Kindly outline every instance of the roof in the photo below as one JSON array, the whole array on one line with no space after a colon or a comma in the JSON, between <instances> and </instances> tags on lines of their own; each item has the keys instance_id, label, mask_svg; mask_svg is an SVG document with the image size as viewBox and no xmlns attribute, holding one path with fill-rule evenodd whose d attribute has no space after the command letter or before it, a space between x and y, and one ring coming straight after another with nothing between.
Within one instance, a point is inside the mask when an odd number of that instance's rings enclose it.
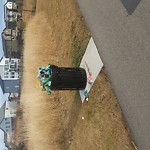
<instances>
[{"instance_id":1,"label":"roof","mask_svg":"<svg viewBox=\"0 0 150 150\"><path fill-rule=\"evenodd\" d=\"M7 141L8 136L6 132L4 132L4 142L6 147L9 147L9 143Z\"/></svg>"},{"instance_id":2,"label":"roof","mask_svg":"<svg viewBox=\"0 0 150 150\"><path fill-rule=\"evenodd\" d=\"M16 0L7 0L7 2L16 2Z\"/></svg>"},{"instance_id":3,"label":"roof","mask_svg":"<svg viewBox=\"0 0 150 150\"><path fill-rule=\"evenodd\" d=\"M2 122L5 116L5 108L6 102L3 102L5 103L1 106L0 111L0 124Z\"/></svg>"},{"instance_id":4,"label":"roof","mask_svg":"<svg viewBox=\"0 0 150 150\"><path fill-rule=\"evenodd\" d=\"M0 60L0 63L4 57L2 56Z\"/></svg>"},{"instance_id":5,"label":"roof","mask_svg":"<svg viewBox=\"0 0 150 150\"><path fill-rule=\"evenodd\" d=\"M7 57L7 52L6 41L3 36L3 35L3 31L1 35L3 48L4 56ZM4 31L6 29L2 30Z\"/></svg>"},{"instance_id":6,"label":"roof","mask_svg":"<svg viewBox=\"0 0 150 150\"><path fill-rule=\"evenodd\" d=\"M4 92L4 86L3 81L0 75L0 84L3 94Z\"/></svg>"}]
</instances>

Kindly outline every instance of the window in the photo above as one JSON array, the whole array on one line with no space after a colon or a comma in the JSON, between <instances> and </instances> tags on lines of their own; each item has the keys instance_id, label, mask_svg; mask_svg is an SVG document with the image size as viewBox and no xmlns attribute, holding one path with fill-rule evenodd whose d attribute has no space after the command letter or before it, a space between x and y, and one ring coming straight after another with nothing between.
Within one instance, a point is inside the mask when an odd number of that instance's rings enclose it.
<instances>
[{"instance_id":1,"label":"window","mask_svg":"<svg viewBox=\"0 0 150 150\"><path fill-rule=\"evenodd\" d=\"M4 69L4 71L8 71L9 67L10 66L5 66Z\"/></svg>"},{"instance_id":2,"label":"window","mask_svg":"<svg viewBox=\"0 0 150 150\"><path fill-rule=\"evenodd\" d=\"M10 65L11 70L12 69L16 69L16 66L14 65Z\"/></svg>"},{"instance_id":3,"label":"window","mask_svg":"<svg viewBox=\"0 0 150 150\"><path fill-rule=\"evenodd\" d=\"M10 78L15 78L15 76L10 76Z\"/></svg>"},{"instance_id":4,"label":"window","mask_svg":"<svg viewBox=\"0 0 150 150\"><path fill-rule=\"evenodd\" d=\"M9 60L5 60L5 64L9 64Z\"/></svg>"},{"instance_id":5,"label":"window","mask_svg":"<svg viewBox=\"0 0 150 150\"><path fill-rule=\"evenodd\" d=\"M4 78L8 78L9 77L5 75Z\"/></svg>"},{"instance_id":6,"label":"window","mask_svg":"<svg viewBox=\"0 0 150 150\"><path fill-rule=\"evenodd\" d=\"M11 60L11 64L14 64L15 61L13 60Z\"/></svg>"},{"instance_id":7,"label":"window","mask_svg":"<svg viewBox=\"0 0 150 150\"><path fill-rule=\"evenodd\" d=\"M8 132L8 129L6 129L6 132Z\"/></svg>"},{"instance_id":8,"label":"window","mask_svg":"<svg viewBox=\"0 0 150 150\"><path fill-rule=\"evenodd\" d=\"M10 126L6 126L6 128L10 128Z\"/></svg>"},{"instance_id":9,"label":"window","mask_svg":"<svg viewBox=\"0 0 150 150\"><path fill-rule=\"evenodd\" d=\"M6 71L10 68L6 68L5 66L4 71Z\"/></svg>"},{"instance_id":10,"label":"window","mask_svg":"<svg viewBox=\"0 0 150 150\"><path fill-rule=\"evenodd\" d=\"M9 73L8 72L4 72L4 75L8 75Z\"/></svg>"},{"instance_id":11,"label":"window","mask_svg":"<svg viewBox=\"0 0 150 150\"><path fill-rule=\"evenodd\" d=\"M5 118L5 121L7 121L7 118Z\"/></svg>"},{"instance_id":12,"label":"window","mask_svg":"<svg viewBox=\"0 0 150 150\"><path fill-rule=\"evenodd\" d=\"M16 72L11 72L11 75L14 75L15 73Z\"/></svg>"},{"instance_id":13,"label":"window","mask_svg":"<svg viewBox=\"0 0 150 150\"><path fill-rule=\"evenodd\" d=\"M10 124L10 122L5 122L5 124Z\"/></svg>"}]
</instances>

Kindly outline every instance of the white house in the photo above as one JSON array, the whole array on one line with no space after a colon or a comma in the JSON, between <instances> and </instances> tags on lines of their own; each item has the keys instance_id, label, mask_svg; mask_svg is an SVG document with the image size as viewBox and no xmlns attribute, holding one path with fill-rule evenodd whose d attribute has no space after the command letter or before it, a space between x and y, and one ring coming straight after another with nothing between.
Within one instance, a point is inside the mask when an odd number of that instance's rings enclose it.
<instances>
[{"instance_id":1,"label":"white house","mask_svg":"<svg viewBox=\"0 0 150 150\"><path fill-rule=\"evenodd\" d=\"M19 65L20 59L14 58L11 59L7 58L3 58L0 62L0 83L3 93L18 93L19 91Z\"/></svg>"},{"instance_id":2,"label":"white house","mask_svg":"<svg viewBox=\"0 0 150 150\"><path fill-rule=\"evenodd\" d=\"M20 59L14 58L8 59L10 58L3 58L0 63L0 75L2 79L2 80L9 79L14 80L19 79L19 65Z\"/></svg>"}]
</instances>

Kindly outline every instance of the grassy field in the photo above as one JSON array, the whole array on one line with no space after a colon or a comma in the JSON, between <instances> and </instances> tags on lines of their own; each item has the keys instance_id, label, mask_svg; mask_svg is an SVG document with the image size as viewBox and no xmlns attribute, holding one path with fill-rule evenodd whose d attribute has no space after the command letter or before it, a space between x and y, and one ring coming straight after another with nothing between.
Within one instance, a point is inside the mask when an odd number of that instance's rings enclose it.
<instances>
[{"instance_id":1,"label":"grassy field","mask_svg":"<svg viewBox=\"0 0 150 150\"><path fill-rule=\"evenodd\" d=\"M27 146L29 150L134 150L129 133L117 103L110 84L105 73L104 68L98 77L89 95L89 102L82 105L78 92L74 91L58 91L52 92L52 95L48 95L37 86L38 80L36 77L38 67L49 63L61 66L79 66L80 61L85 50L90 37L90 33L86 26L75 0L63 0L65 1L57 0L45 0L44 2L41 0L34 1L28 0L24 0L24 9L36 9L35 13L24 11L24 19L26 27L24 50L23 77L22 81L21 102L23 109L23 117L25 124L25 139L27 139Z\"/></svg>"}]
</instances>

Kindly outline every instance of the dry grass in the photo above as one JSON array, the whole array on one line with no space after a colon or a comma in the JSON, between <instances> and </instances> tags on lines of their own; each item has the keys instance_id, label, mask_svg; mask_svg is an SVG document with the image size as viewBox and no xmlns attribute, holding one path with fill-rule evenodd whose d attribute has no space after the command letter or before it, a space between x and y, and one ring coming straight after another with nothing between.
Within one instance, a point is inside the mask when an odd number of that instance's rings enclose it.
<instances>
[{"instance_id":1,"label":"dry grass","mask_svg":"<svg viewBox=\"0 0 150 150\"><path fill-rule=\"evenodd\" d=\"M30 20L30 18L31 20L36 11L36 0L27 0L29 1L24 0L23 3L22 13L24 26L26 26L26 23L27 25Z\"/></svg>"},{"instance_id":2,"label":"dry grass","mask_svg":"<svg viewBox=\"0 0 150 150\"><path fill-rule=\"evenodd\" d=\"M28 148L34 150L46 150L50 149L52 150L59 149L63 139L62 138L61 133L62 135L60 116L59 102L57 98L53 96L47 96L47 94L36 87L37 79L36 77L37 73L37 68L42 65L48 65L49 61L56 62L55 43L54 39L51 36L52 31L50 27L47 26L47 21L45 15L41 13L39 13L32 19L28 25L25 37L24 66L23 85L22 87L21 102L23 106L24 114L24 118L27 131L26 131L28 139ZM42 21L42 23L38 23Z\"/></svg>"}]
</instances>

